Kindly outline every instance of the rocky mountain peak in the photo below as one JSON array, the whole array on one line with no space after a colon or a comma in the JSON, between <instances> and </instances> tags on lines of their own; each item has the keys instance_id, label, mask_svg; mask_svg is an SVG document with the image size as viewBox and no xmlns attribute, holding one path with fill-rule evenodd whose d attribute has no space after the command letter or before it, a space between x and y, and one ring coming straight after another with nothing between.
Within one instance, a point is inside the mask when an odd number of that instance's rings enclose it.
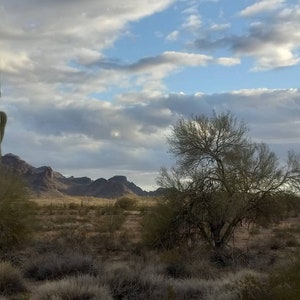
<instances>
[{"instance_id":1,"label":"rocky mountain peak","mask_svg":"<svg viewBox=\"0 0 300 300\"><path fill-rule=\"evenodd\" d=\"M120 175L113 176L107 180L103 178L93 180L87 177L82 177L76 178L72 176L70 177L66 177L55 171L50 166L34 167L29 164L16 155L10 153L3 156L2 161L3 164L22 177L27 181L30 189L33 193L43 194L44 193L60 194L76 196L88 196L110 198L114 198L121 197L127 194L133 194L141 196L152 195L156 192L149 192L144 191L133 183L128 181L126 176Z\"/></svg>"}]
</instances>

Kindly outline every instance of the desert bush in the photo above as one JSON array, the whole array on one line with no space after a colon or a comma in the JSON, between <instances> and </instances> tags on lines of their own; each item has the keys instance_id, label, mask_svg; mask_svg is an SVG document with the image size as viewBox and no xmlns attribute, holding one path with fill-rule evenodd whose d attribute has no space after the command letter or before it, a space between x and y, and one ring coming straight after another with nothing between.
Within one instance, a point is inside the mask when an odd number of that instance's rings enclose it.
<instances>
[{"instance_id":1,"label":"desert bush","mask_svg":"<svg viewBox=\"0 0 300 300\"><path fill-rule=\"evenodd\" d=\"M248 300L255 299L261 300L264 299L270 299L271 293L270 295L271 292L268 287L267 283L267 279L261 280L261 278L258 278L252 275L248 275L246 276L240 280L236 281L236 282L232 289L238 297L238 299Z\"/></svg>"},{"instance_id":2,"label":"desert bush","mask_svg":"<svg viewBox=\"0 0 300 300\"><path fill-rule=\"evenodd\" d=\"M61 300L80 300L78 299L87 300L111 300L113 299L108 288L99 284L95 277L84 276L65 278L59 281L47 282L42 285L35 290L32 299L35 300L46 300L50 299Z\"/></svg>"},{"instance_id":3,"label":"desert bush","mask_svg":"<svg viewBox=\"0 0 300 300\"><path fill-rule=\"evenodd\" d=\"M97 226L97 231L100 232L114 232L120 229L124 222L126 218L125 215L121 214L117 214L115 215L111 215L103 216Z\"/></svg>"},{"instance_id":4,"label":"desert bush","mask_svg":"<svg viewBox=\"0 0 300 300\"><path fill-rule=\"evenodd\" d=\"M62 254L49 252L32 259L24 265L23 272L25 277L37 280L56 279L62 278L66 276L72 275L83 274L96 275L98 271L98 267L95 262L91 256L85 255L78 253L67 252Z\"/></svg>"},{"instance_id":5,"label":"desert bush","mask_svg":"<svg viewBox=\"0 0 300 300\"><path fill-rule=\"evenodd\" d=\"M83 206L77 203L72 202L68 204L68 209L71 210L78 210Z\"/></svg>"},{"instance_id":6,"label":"desert bush","mask_svg":"<svg viewBox=\"0 0 300 300\"><path fill-rule=\"evenodd\" d=\"M172 203L164 200L159 200L155 206L151 208L149 212L145 215L142 224L142 244L147 247L152 248L156 248L171 249L178 245L180 232L179 227L181 225L176 222L176 218L178 211L177 206Z\"/></svg>"},{"instance_id":7,"label":"desert bush","mask_svg":"<svg viewBox=\"0 0 300 300\"><path fill-rule=\"evenodd\" d=\"M114 205L115 204L108 204L103 207L99 207L96 211L96 216L101 217L99 216L108 215L116 215L123 214L123 210L119 207Z\"/></svg>"},{"instance_id":8,"label":"desert bush","mask_svg":"<svg viewBox=\"0 0 300 300\"><path fill-rule=\"evenodd\" d=\"M114 299L139 300L166 299L167 293L166 287L164 284L163 278L158 275L154 274L150 274L138 268L131 268L128 266L121 265L119 266L110 266L106 271L103 277L103 282L109 286Z\"/></svg>"},{"instance_id":9,"label":"desert bush","mask_svg":"<svg viewBox=\"0 0 300 300\"><path fill-rule=\"evenodd\" d=\"M296 247L300 244L299 243L296 236L297 235L293 232L292 228L275 228L274 230L273 228L274 238L275 238L279 239L284 242L285 246L288 247Z\"/></svg>"},{"instance_id":10,"label":"desert bush","mask_svg":"<svg viewBox=\"0 0 300 300\"><path fill-rule=\"evenodd\" d=\"M269 289L272 291L272 297L268 298L276 300L284 299L295 300L300 299L300 253L291 258L289 262L288 260L285 265L271 273L270 278L268 284Z\"/></svg>"},{"instance_id":11,"label":"desert bush","mask_svg":"<svg viewBox=\"0 0 300 300\"><path fill-rule=\"evenodd\" d=\"M20 271L17 268L13 267L11 263L3 261L4 262L0 262L0 295L9 295L21 293L26 291L26 287L22 276Z\"/></svg>"},{"instance_id":12,"label":"desert bush","mask_svg":"<svg viewBox=\"0 0 300 300\"><path fill-rule=\"evenodd\" d=\"M131 248L130 237L126 232L102 232L91 236L88 240L88 242L91 247L98 252L109 254L112 254L109 252L118 251L122 251L127 250Z\"/></svg>"},{"instance_id":13,"label":"desert bush","mask_svg":"<svg viewBox=\"0 0 300 300\"><path fill-rule=\"evenodd\" d=\"M172 250L167 250L162 252L160 256L160 260L164 265L165 273L169 278L169 276L175 278L182 278L189 277L190 274L188 274L186 266L186 261L182 256L180 252L176 249L170 249Z\"/></svg>"},{"instance_id":14,"label":"desert bush","mask_svg":"<svg viewBox=\"0 0 300 300\"><path fill-rule=\"evenodd\" d=\"M206 287L202 284L206 285L206 281L200 281L196 279L193 280L191 279L187 280L180 280L172 281L168 287L168 294L169 298L176 300L180 300L199 299L204 299Z\"/></svg>"},{"instance_id":15,"label":"desert bush","mask_svg":"<svg viewBox=\"0 0 300 300\"><path fill-rule=\"evenodd\" d=\"M136 208L137 206L137 201L134 199L127 197L124 197L117 199L114 205L116 207L120 208L124 210L132 210Z\"/></svg>"},{"instance_id":16,"label":"desert bush","mask_svg":"<svg viewBox=\"0 0 300 300\"><path fill-rule=\"evenodd\" d=\"M32 202L30 202L26 186L21 179L3 167L0 167L0 250L6 250L16 245L20 245L29 239L31 236L35 227L35 216L34 214L36 205Z\"/></svg>"},{"instance_id":17,"label":"desert bush","mask_svg":"<svg viewBox=\"0 0 300 300\"><path fill-rule=\"evenodd\" d=\"M287 261L285 266L281 266L273 270L268 276L262 277L247 276L240 280L236 282L233 289L235 290L240 299L247 300L281 300L285 299L290 300L296 300L300 299L300 255L298 254L289 261Z\"/></svg>"}]
</instances>

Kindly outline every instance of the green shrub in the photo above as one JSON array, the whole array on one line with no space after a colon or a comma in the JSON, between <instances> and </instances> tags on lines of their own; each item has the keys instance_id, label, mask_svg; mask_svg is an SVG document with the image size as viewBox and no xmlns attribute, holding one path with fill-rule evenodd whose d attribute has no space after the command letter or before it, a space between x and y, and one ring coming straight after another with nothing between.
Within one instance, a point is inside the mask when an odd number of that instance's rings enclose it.
<instances>
[{"instance_id":1,"label":"green shrub","mask_svg":"<svg viewBox=\"0 0 300 300\"><path fill-rule=\"evenodd\" d=\"M36 224L34 214L36 205L32 202L29 201L28 191L25 184L21 179L4 168L0 166L0 249L5 250L14 246L24 243L32 234Z\"/></svg>"},{"instance_id":2,"label":"green shrub","mask_svg":"<svg viewBox=\"0 0 300 300\"><path fill-rule=\"evenodd\" d=\"M0 262L0 295L9 295L21 293L26 291L26 287L20 271L11 265L11 263L7 262L3 261L5 262Z\"/></svg>"},{"instance_id":3,"label":"green shrub","mask_svg":"<svg viewBox=\"0 0 300 300\"><path fill-rule=\"evenodd\" d=\"M109 290L104 286L100 286L96 278L88 276L79 276L77 277L66 278L59 281L47 282L42 285L35 290L32 299L35 300L46 300L50 299L61 300L113 300Z\"/></svg>"},{"instance_id":4,"label":"green shrub","mask_svg":"<svg viewBox=\"0 0 300 300\"><path fill-rule=\"evenodd\" d=\"M124 210L132 210L136 209L137 205L137 201L134 199L126 197L122 197L122 198L117 199L114 205L116 207L120 208Z\"/></svg>"},{"instance_id":5,"label":"green shrub","mask_svg":"<svg viewBox=\"0 0 300 300\"><path fill-rule=\"evenodd\" d=\"M98 269L94 261L91 256L85 255L78 253L67 252L62 254L56 253L46 253L35 258L28 262L24 265L23 272L25 277L37 280L56 279L62 278L66 276L73 275L82 274L97 275Z\"/></svg>"},{"instance_id":6,"label":"green shrub","mask_svg":"<svg viewBox=\"0 0 300 300\"><path fill-rule=\"evenodd\" d=\"M152 248L156 248L171 249L178 244L179 240L180 231L179 229L180 223L177 223L176 217L177 215L177 208L173 205L172 205L167 201L159 201L156 206L153 207L148 214L145 215L142 224L142 243L146 246Z\"/></svg>"}]
</instances>

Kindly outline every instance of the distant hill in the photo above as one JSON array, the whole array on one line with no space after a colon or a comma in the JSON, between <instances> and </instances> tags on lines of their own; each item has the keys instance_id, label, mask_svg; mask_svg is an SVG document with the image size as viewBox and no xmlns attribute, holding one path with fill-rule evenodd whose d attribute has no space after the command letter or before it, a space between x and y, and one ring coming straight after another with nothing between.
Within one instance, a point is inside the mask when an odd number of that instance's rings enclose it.
<instances>
[{"instance_id":1,"label":"distant hill","mask_svg":"<svg viewBox=\"0 0 300 300\"><path fill-rule=\"evenodd\" d=\"M45 194L79 196L88 196L108 198L115 198L130 194L141 196L155 196L162 193L161 189L152 192L148 192L143 190L132 182L129 182L125 176L118 175L108 179L100 178L96 180L86 177L66 177L55 171L50 166L35 167L29 164L14 154L7 154L2 157L2 164L10 169L15 173L21 176L27 183L32 193L39 195Z\"/></svg>"}]
</instances>

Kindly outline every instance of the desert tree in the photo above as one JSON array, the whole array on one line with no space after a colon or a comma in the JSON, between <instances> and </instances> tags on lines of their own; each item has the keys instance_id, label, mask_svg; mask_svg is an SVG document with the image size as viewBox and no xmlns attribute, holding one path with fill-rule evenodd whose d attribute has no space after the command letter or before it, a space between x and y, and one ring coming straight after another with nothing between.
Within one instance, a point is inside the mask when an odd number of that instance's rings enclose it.
<instances>
[{"instance_id":1,"label":"desert tree","mask_svg":"<svg viewBox=\"0 0 300 300\"><path fill-rule=\"evenodd\" d=\"M300 157L293 152L289 152L285 163L281 163L275 155L266 144L252 142L248 135L248 129L245 123L236 119L231 112L218 114L214 113L211 117L202 115L180 120L173 126L171 135L168 140L170 151L176 158L176 163L171 171L163 168L158 179L159 185L167 190L166 200L170 205L178 208L174 222L183 226L178 230L183 236L193 238L200 236L215 249L224 249L235 231L236 227L244 222L256 222L259 217L268 217L269 221L281 210L279 204L281 198L287 195L295 195L300 189Z\"/></svg>"}]
</instances>

